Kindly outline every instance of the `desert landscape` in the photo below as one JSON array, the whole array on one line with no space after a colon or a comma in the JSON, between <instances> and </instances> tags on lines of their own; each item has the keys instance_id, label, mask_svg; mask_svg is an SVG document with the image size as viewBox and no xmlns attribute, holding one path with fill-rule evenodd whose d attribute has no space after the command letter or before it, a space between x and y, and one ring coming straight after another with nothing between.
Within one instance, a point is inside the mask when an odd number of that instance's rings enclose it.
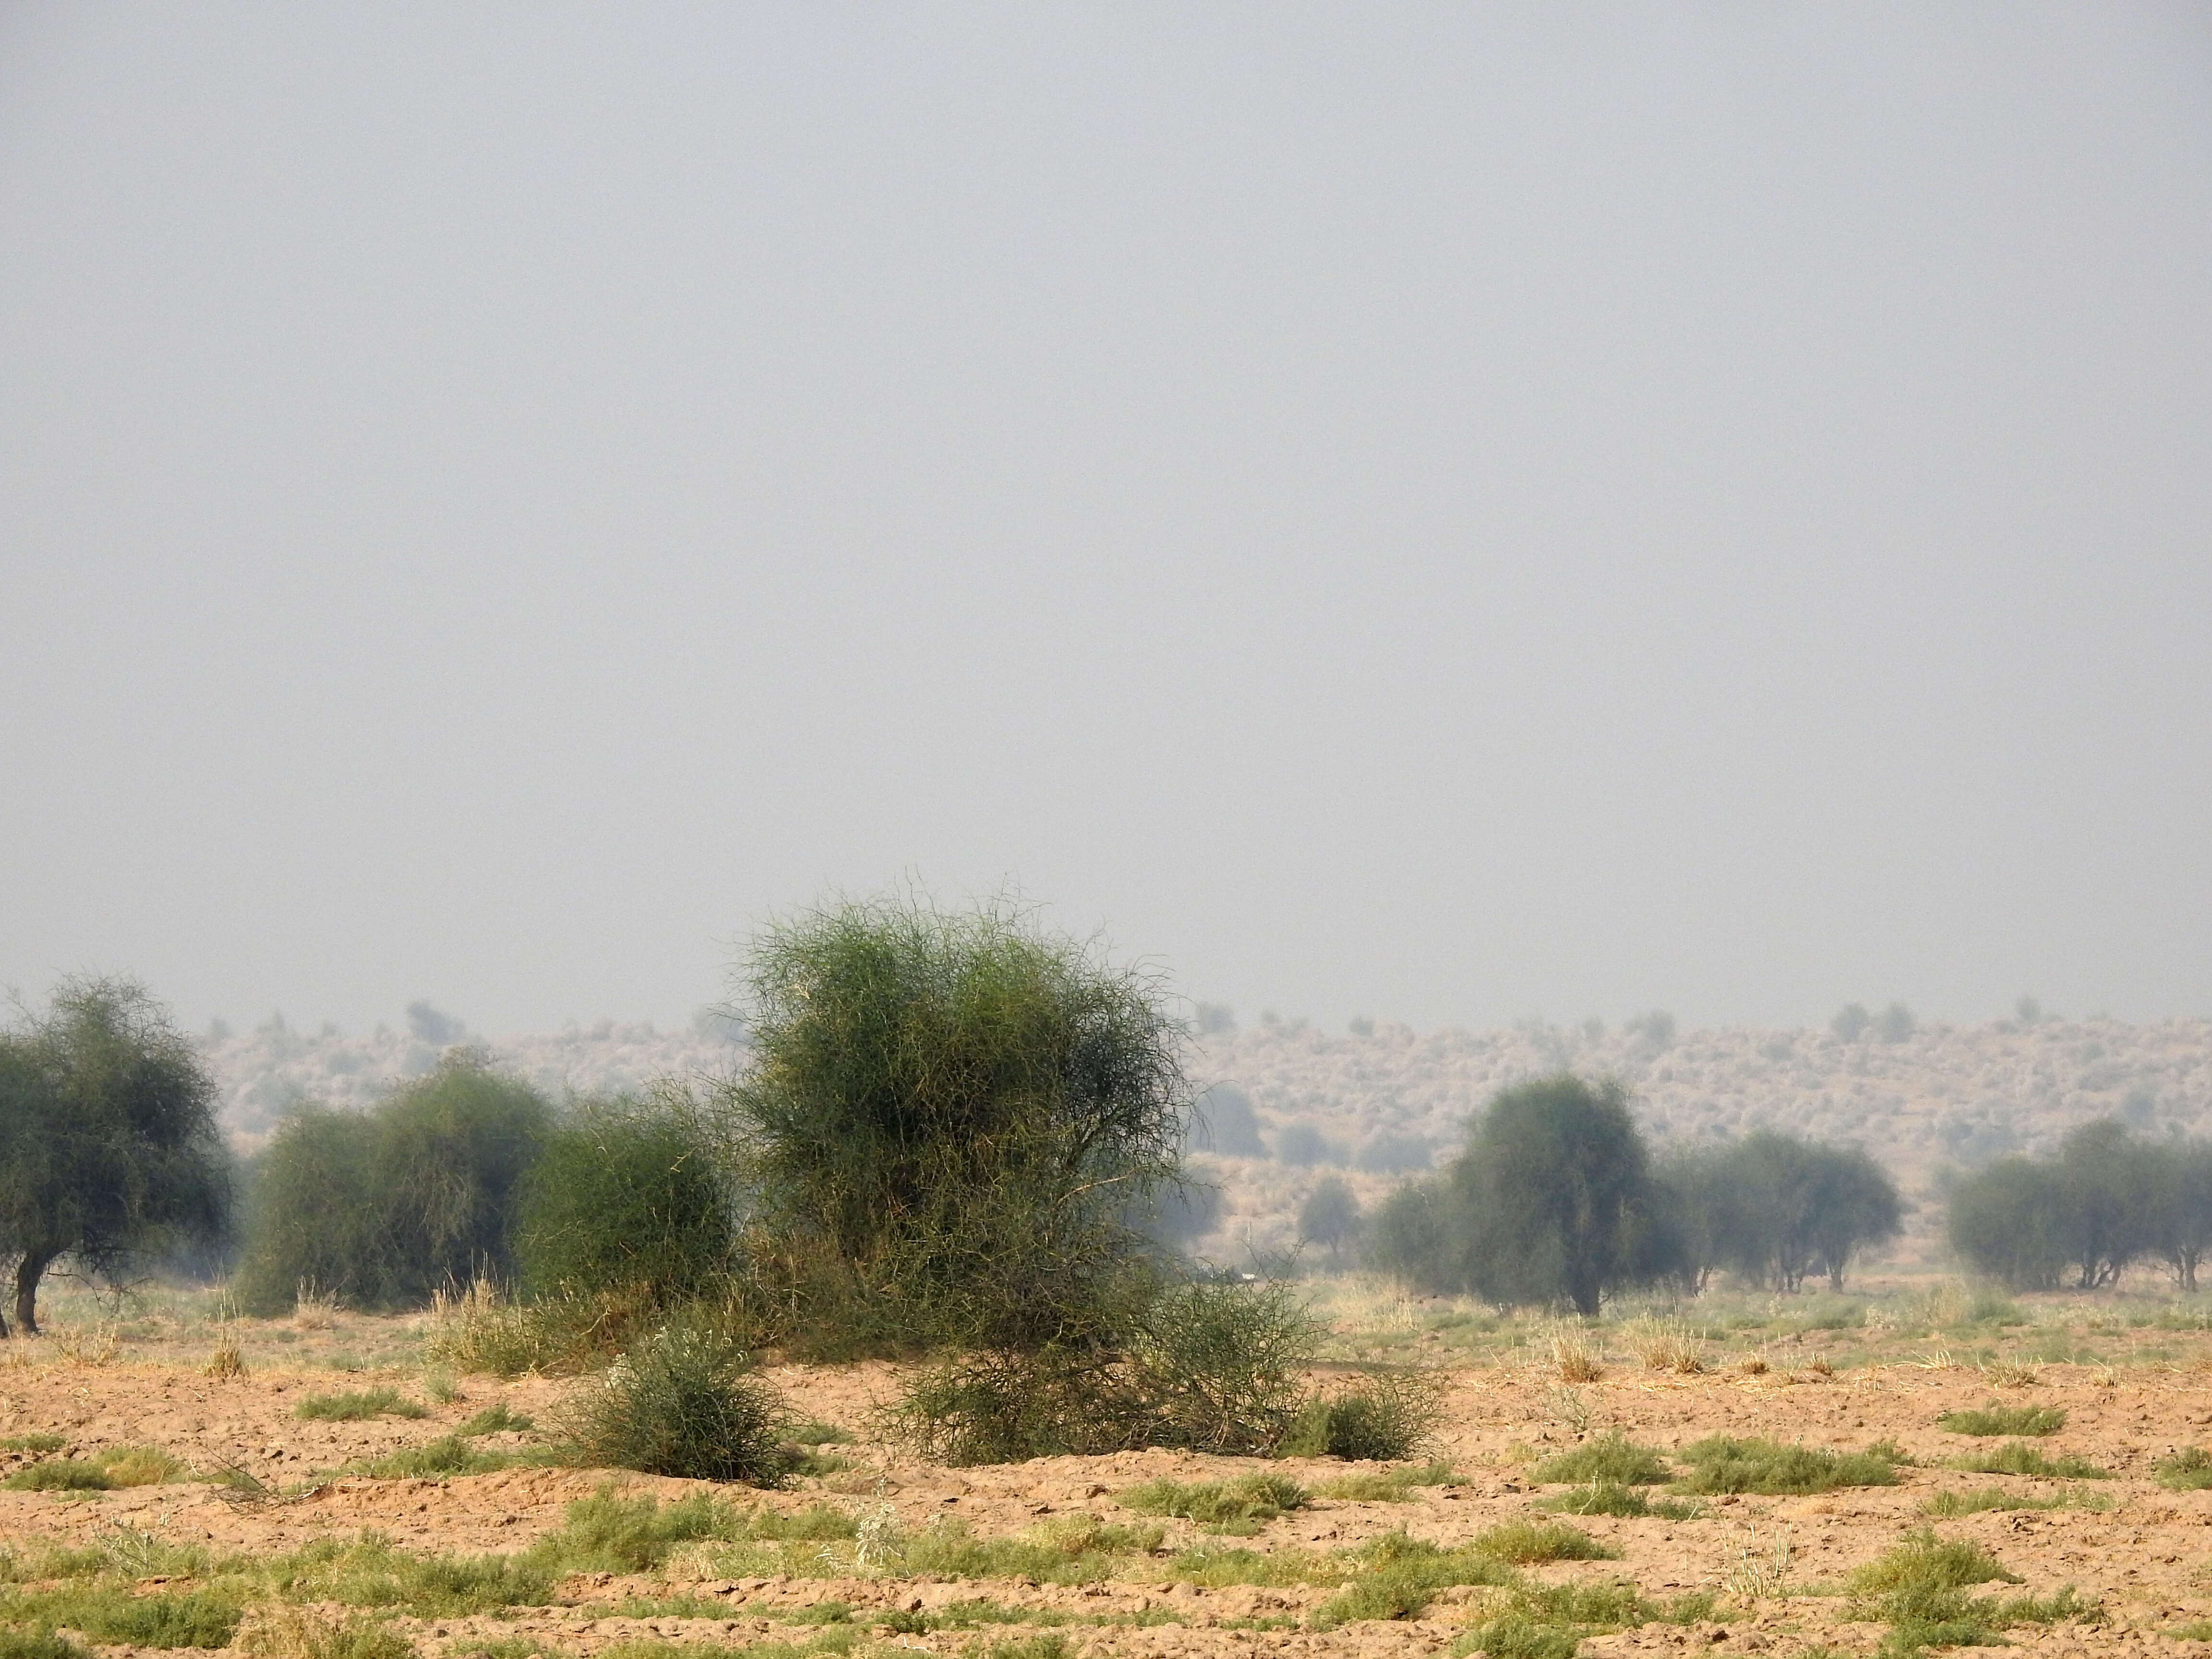
<instances>
[{"instance_id":1,"label":"desert landscape","mask_svg":"<svg viewBox=\"0 0 2212 1659\"><path fill-rule=\"evenodd\" d=\"M1473 1304L1409 1299L1357 1278L1316 1285L1328 1370L1379 1365L1434 1380L1434 1431L1419 1460L1394 1465L1219 1458L1159 1450L957 1469L920 1461L884 1431L899 1367L769 1365L806 1463L777 1491L560 1467L562 1402L592 1378L459 1375L439 1364L436 1321L305 1307L289 1321L230 1320L210 1292L153 1292L119 1303L58 1289L45 1338L11 1341L0 1370L0 1532L7 1540L0 1616L117 1656L185 1646L287 1656L697 1656L904 1650L1035 1659L1060 1655L1765 1652L1785 1655L1909 1650L1915 1640L2003 1642L2027 1654L2201 1652L2211 1632L2212 1395L2212 1307L2154 1294L2008 1300L1927 1277L1873 1282L1850 1298L1706 1297L1692 1306L1620 1305L1591 1325L1510 1318ZM1955 1622L1912 1625L1912 1595Z\"/></svg>"}]
</instances>

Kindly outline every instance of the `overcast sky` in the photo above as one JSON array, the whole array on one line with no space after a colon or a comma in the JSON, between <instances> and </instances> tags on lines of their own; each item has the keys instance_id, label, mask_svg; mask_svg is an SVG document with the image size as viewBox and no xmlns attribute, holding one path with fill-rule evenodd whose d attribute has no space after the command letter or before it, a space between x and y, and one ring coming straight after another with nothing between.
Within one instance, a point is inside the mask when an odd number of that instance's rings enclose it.
<instances>
[{"instance_id":1,"label":"overcast sky","mask_svg":"<svg viewBox=\"0 0 2212 1659\"><path fill-rule=\"evenodd\" d=\"M684 1019L763 917L915 879L950 902L1009 887L1241 1012L1475 1024L1671 1009L1686 1023L1820 1021L1850 998L1981 1020L2030 991L2066 1013L2212 1014L2212 10L2200 4L1619 5L8 5L0 31L0 979L35 999L65 969L136 971L185 1018L370 1025L425 996L493 1033L599 1016Z\"/></svg>"}]
</instances>

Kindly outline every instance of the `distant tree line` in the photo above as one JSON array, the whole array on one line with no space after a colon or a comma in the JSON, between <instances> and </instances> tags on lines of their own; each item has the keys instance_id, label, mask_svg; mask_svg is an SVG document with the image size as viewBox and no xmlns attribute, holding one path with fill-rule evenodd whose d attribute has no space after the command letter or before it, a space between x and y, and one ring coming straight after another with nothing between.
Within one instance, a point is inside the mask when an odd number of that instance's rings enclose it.
<instances>
[{"instance_id":1,"label":"distant tree line","mask_svg":"<svg viewBox=\"0 0 2212 1659\"><path fill-rule=\"evenodd\" d=\"M2002 1158L1957 1181L1950 1197L1948 1230L1953 1250L1970 1270L2017 1289L2100 1289L2136 1263L2161 1263L2182 1290L2195 1291L2200 1267L2212 1244L2212 1144L2198 1139L2140 1139L2122 1122L2109 1119L2082 1125L2067 1135L2052 1158Z\"/></svg>"},{"instance_id":2,"label":"distant tree line","mask_svg":"<svg viewBox=\"0 0 2212 1659\"><path fill-rule=\"evenodd\" d=\"M1897 1233L1903 1207L1893 1182L1867 1154L1768 1131L1656 1161L1634 1121L1620 1085L1562 1074L1502 1091L1471 1123L1467 1148L1437 1176L1401 1186L1372 1218L1370 1254L1376 1265L1425 1291L1474 1295L1500 1304L1567 1304L1587 1316L1620 1291L1664 1285L1694 1293L1721 1267L1778 1290L1794 1291L1816 1272L1838 1288L1855 1254Z\"/></svg>"}]
</instances>

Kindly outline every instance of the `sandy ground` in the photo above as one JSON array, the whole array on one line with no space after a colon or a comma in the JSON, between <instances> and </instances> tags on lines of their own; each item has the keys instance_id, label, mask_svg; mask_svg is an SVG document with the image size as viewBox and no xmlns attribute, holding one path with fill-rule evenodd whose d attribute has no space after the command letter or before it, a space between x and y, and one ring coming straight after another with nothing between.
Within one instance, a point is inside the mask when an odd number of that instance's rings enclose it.
<instances>
[{"instance_id":1,"label":"sandy ground","mask_svg":"<svg viewBox=\"0 0 2212 1659\"><path fill-rule=\"evenodd\" d=\"M2152 1478L2154 1461L2181 1446L2212 1443L2212 1345L2203 1355L2114 1368L2057 1364L2003 1373L1916 1364L1678 1376L1615 1364L1600 1379L1568 1387L1547 1366L1496 1364L1452 1370L1435 1451L1466 1477L1396 1504L1319 1498L1241 1542L1257 1549L1347 1546L1395 1528L1444 1545L1534 1513L1531 1458L1613 1428L1664 1449L1721 1431L1852 1449L1887 1437L1918 1460L1897 1485L1805 1498L1719 1498L1698 1521L1589 1517L1577 1522L1621 1559L1530 1568L1535 1579L1632 1583L1653 1600L1698 1589L1723 1592L1714 1618L1690 1626L1656 1624L1588 1640L1585 1653L1872 1651L1884 1627L1849 1623L1837 1581L1924 1522L1922 1503L1940 1490L1991 1487L2048 1494L2058 1483L1937 1468L1976 1444L1935 1427L1939 1412L2002 1401L2063 1408L2069 1420L2042 1449L2087 1458L2118 1477L2094 1484L2113 1509L1994 1511L1938 1521L1940 1534L1979 1541L2038 1595L2069 1584L2103 1604L2108 1623L2014 1629L2021 1654L2206 1652L2207 1644L2160 1633L2212 1613L2212 1493L2166 1491ZM574 1381L461 1379L462 1395L420 1419L311 1423L294 1414L308 1393L387 1384L424 1400L420 1368L333 1371L260 1359L245 1378L211 1380L188 1355L76 1354L18 1340L0 1359L0 1437L58 1432L79 1455L116 1445L157 1445L202 1473L228 1463L301 1492L290 1502L239 1504L199 1479L90 1495L0 1490L0 1541L94 1543L120 1524L176 1540L258 1553L372 1531L410 1549L514 1552L560 1524L565 1505L608 1480L605 1474L530 1468L445 1480L374 1480L330 1473L341 1466L436 1437L499 1401L544 1422ZM1331 1592L1304 1588L1206 1589L1174 1582L1163 1555L1132 1559L1111 1583L1077 1587L862 1575L763 1580L568 1580L560 1606L445 1621L398 1621L428 1656L520 1636L577 1654L638 1638L732 1644L816 1637L790 1613L828 1600L865 1609L927 1609L981 1595L1019 1608L1177 1621L1062 1626L1073 1655L1431 1653L1464 1634L1481 1593L1445 1591L1421 1618L1320 1630L1285 1627L1308 1616ZM874 1435L874 1413L899 1384L890 1367L776 1368L769 1374L803 1414L851 1430L850 1467L759 1499L780 1509L830 1501L862 1515L890 1509L907 1530L954 1515L987 1538L1080 1512L1127 1522L1113 1494L1151 1477L1218 1478L1261 1465L1158 1452L956 1470L920 1463ZM702 1597L726 1616L637 1620L591 1613L628 1595ZM1018 1626L874 1637L887 1647L977 1653L1024 1632ZM1784 1593L1747 1594L1745 1564L1774 1562L1788 1552ZM1265 1466L1314 1485L1346 1472L1344 1464L1296 1462ZM398 1349L405 1327L356 1322L356 1346ZM678 1494L696 1484L623 1476L629 1489ZM1199 1541L1194 1524L1170 1522L1169 1549Z\"/></svg>"}]
</instances>

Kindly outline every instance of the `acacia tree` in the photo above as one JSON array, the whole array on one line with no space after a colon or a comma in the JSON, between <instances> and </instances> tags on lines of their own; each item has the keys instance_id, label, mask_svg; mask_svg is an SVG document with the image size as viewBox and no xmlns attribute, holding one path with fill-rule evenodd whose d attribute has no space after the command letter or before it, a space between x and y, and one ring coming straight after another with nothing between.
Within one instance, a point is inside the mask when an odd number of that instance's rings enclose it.
<instances>
[{"instance_id":1,"label":"acacia tree","mask_svg":"<svg viewBox=\"0 0 2212 1659\"><path fill-rule=\"evenodd\" d=\"M36 1297L41 1279L57 1261L70 1257L86 1273L112 1279L136 1260L176 1242L217 1237L227 1224L231 1194L228 1168L213 1116L216 1088L191 1042L139 983L125 978L72 978L55 991L46 1015L0 1039L0 1249L14 1260L14 1316L22 1334L36 1334Z\"/></svg>"},{"instance_id":2,"label":"acacia tree","mask_svg":"<svg viewBox=\"0 0 2212 1659\"><path fill-rule=\"evenodd\" d=\"M921 901L841 902L772 928L757 941L747 975L755 1065L724 1093L759 1207L749 1252L817 1334L834 1328L851 1351L957 1343L1015 1350L1105 1340L1146 1255L1133 1220L1175 1177L1188 1101L1177 1057L1182 1032L1156 983L999 907L947 915Z\"/></svg>"}]
</instances>

